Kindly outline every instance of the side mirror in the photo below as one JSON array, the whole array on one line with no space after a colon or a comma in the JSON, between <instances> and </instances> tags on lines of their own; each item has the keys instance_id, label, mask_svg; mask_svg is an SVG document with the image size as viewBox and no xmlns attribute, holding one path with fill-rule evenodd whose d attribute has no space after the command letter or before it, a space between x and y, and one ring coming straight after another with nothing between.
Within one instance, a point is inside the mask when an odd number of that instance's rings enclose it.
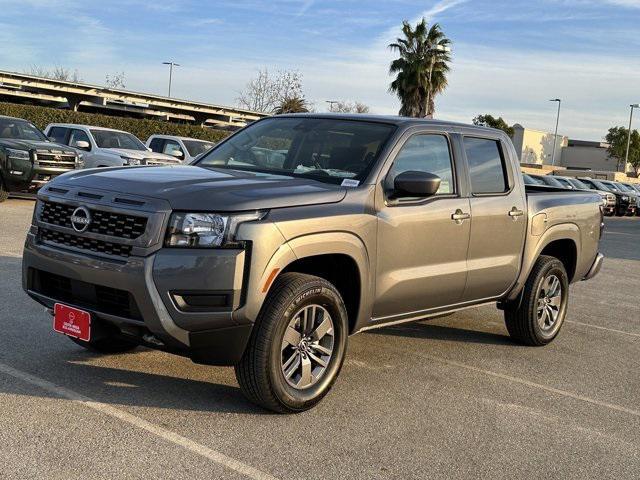
<instances>
[{"instance_id":1,"label":"side mirror","mask_svg":"<svg viewBox=\"0 0 640 480\"><path fill-rule=\"evenodd\" d=\"M88 151L89 149L90 151L90 146L89 142L80 140L78 141L76 141L74 146L79 149Z\"/></svg>"},{"instance_id":2,"label":"side mirror","mask_svg":"<svg viewBox=\"0 0 640 480\"><path fill-rule=\"evenodd\" d=\"M441 180L439 176L427 172L417 171L406 171L397 175L394 179L394 195L396 198L409 197L427 197L435 195L440 186Z\"/></svg>"},{"instance_id":3,"label":"side mirror","mask_svg":"<svg viewBox=\"0 0 640 480\"><path fill-rule=\"evenodd\" d=\"M179 150L175 149L176 150L171 150L168 154L174 157L179 158L183 158L184 156L183 152Z\"/></svg>"}]
</instances>

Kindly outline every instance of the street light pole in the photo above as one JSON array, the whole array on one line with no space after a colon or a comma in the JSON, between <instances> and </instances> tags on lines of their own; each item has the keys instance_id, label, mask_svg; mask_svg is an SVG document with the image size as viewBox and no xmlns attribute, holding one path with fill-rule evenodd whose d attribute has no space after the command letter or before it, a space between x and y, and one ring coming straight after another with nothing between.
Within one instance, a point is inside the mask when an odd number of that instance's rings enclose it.
<instances>
[{"instance_id":1,"label":"street light pole","mask_svg":"<svg viewBox=\"0 0 640 480\"><path fill-rule=\"evenodd\" d=\"M626 167L628 163L628 160L630 147L631 129L632 125L633 113L634 108L640 108L640 104L631 104L630 107L630 115L628 133L628 138L625 157L625 162L624 167L626 172Z\"/></svg>"},{"instance_id":2,"label":"street light pole","mask_svg":"<svg viewBox=\"0 0 640 480\"><path fill-rule=\"evenodd\" d=\"M556 99L552 99L549 101L558 103L557 116L555 129L554 140L552 155L552 166L556 165L555 164L556 145L557 141L557 135L559 123L560 111L561 103L561 99L557 98Z\"/></svg>"},{"instance_id":3,"label":"street light pole","mask_svg":"<svg viewBox=\"0 0 640 480\"><path fill-rule=\"evenodd\" d=\"M432 75L435 64L436 56L432 53L437 52L450 52L451 48L447 46L438 44L427 51L431 53L431 61L430 65L428 81L427 98L427 102L426 113L428 114L431 99L432 81Z\"/></svg>"},{"instance_id":4,"label":"street light pole","mask_svg":"<svg viewBox=\"0 0 640 480\"><path fill-rule=\"evenodd\" d=\"M333 105L339 103L339 101L333 100L326 100L326 104L327 102L329 105L329 111L332 112L333 112Z\"/></svg>"},{"instance_id":5,"label":"street light pole","mask_svg":"<svg viewBox=\"0 0 640 480\"><path fill-rule=\"evenodd\" d=\"M171 97L172 74L172 73L174 65L176 67L180 66L180 64L175 63L172 61L170 62L163 62L164 65L169 65L170 67L169 81L168 90L168 97Z\"/></svg>"}]
</instances>

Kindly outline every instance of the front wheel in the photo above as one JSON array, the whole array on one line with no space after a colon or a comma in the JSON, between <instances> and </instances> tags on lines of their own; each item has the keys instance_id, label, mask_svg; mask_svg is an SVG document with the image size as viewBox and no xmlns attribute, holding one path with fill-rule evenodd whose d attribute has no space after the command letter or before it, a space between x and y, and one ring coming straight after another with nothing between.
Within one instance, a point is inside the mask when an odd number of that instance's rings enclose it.
<instances>
[{"instance_id":1,"label":"front wheel","mask_svg":"<svg viewBox=\"0 0 640 480\"><path fill-rule=\"evenodd\" d=\"M507 306L504 313L507 330L512 338L520 343L532 346L541 346L550 343L558 334L565 319L568 301L569 283L568 276L563 264L557 258L549 256L540 256L534 266L524 287L520 303Z\"/></svg>"},{"instance_id":2,"label":"front wheel","mask_svg":"<svg viewBox=\"0 0 640 480\"><path fill-rule=\"evenodd\" d=\"M342 298L334 286L322 278L298 273L284 273L274 283L256 322L249 344L240 362L235 368L236 377L245 396L251 401L267 409L282 413L293 413L307 410L318 404L328 392L337 378L345 356L348 332L347 314Z\"/></svg>"}]
</instances>

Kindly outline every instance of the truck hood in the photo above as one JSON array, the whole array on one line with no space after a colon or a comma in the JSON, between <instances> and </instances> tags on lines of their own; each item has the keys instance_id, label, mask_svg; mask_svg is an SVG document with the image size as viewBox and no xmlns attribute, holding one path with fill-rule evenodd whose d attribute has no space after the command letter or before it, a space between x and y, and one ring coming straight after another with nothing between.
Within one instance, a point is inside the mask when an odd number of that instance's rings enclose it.
<instances>
[{"instance_id":1,"label":"truck hood","mask_svg":"<svg viewBox=\"0 0 640 480\"><path fill-rule=\"evenodd\" d=\"M277 208L339 202L346 196L346 188L337 185L324 183L315 180L226 169L207 168L181 165L181 166L143 167L122 167L82 170L71 172L52 181L52 185L63 185L88 191L96 190L111 191L167 200L174 210L193 211L216 211L225 212Z\"/></svg>"},{"instance_id":2,"label":"truck hood","mask_svg":"<svg viewBox=\"0 0 640 480\"><path fill-rule=\"evenodd\" d=\"M108 152L118 156L123 156L140 160L145 159L152 159L164 162L162 163L178 164L182 163L182 160L172 156L160 153L130 149L114 148L107 149Z\"/></svg>"},{"instance_id":3,"label":"truck hood","mask_svg":"<svg viewBox=\"0 0 640 480\"><path fill-rule=\"evenodd\" d=\"M44 141L36 141L16 139L10 139L4 138L0 140L0 145L10 148L21 150L28 150L35 149L41 152L62 153L75 154L74 150L62 145L55 143Z\"/></svg>"}]
</instances>

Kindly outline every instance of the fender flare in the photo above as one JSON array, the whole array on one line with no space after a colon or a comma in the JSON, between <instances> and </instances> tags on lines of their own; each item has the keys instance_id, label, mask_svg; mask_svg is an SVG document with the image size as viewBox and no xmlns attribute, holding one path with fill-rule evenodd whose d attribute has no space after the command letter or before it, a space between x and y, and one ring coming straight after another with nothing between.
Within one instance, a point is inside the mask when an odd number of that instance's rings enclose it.
<instances>
[{"instance_id":1,"label":"fender flare","mask_svg":"<svg viewBox=\"0 0 640 480\"><path fill-rule=\"evenodd\" d=\"M579 227L572 223L561 223L553 226L549 228L541 235L536 243L530 242L526 242L523 254L523 261L521 265L521 271L515 283L510 290L505 300L511 302L517 299L520 295L535 263L540 256L541 252L551 243L558 240L570 240L574 242L578 256L580 255L581 247L581 239ZM537 238L528 233L528 241Z\"/></svg>"},{"instance_id":2,"label":"fender flare","mask_svg":"<svg viewBox=\"0 0 640 480\"><path fill-rule=\"evenodd\" d=\"M326 232L304 235L290 239L277 250L268 263L262 275L260 285L268 284L268 291L260 291L261 298L259 303L261 306L276 278L291 264L300 259L324 255L345 255L353 260L358 270L360 286L360 298L357 317L353 321L353 331L357 331L359 325L366 323L371 315L372 293L370 257L366 246L360 237L345 231ZM277 274L270 278L274 269L278 269ZM248 312L251 316L254 312Z\"/></svg>"}]
</instances>

